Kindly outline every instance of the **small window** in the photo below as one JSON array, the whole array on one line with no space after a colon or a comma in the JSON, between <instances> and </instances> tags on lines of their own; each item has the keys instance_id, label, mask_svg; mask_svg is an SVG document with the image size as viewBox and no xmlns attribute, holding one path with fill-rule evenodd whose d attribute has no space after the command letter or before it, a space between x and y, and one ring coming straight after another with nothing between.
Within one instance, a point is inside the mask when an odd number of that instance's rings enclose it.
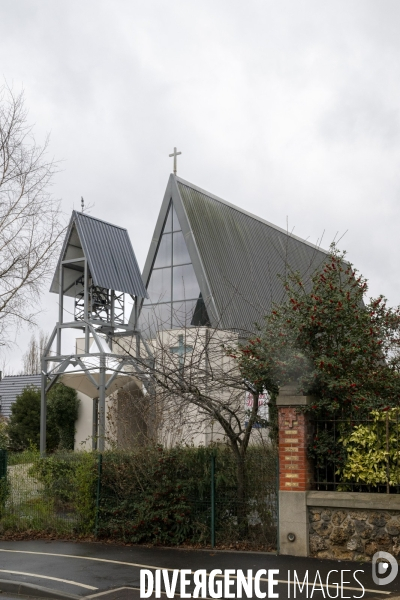
<instances>
[{"instance_id":1,"label":"small window","mask_svg":"<svg viewBox=\"0 0 400 600\"><path fill-rule=\"evenodd\" d=\"M139 328L146 339L147 338L152 338L157 331L171 328L171 304L167 303L164 304L160 304L144 306L142 308L139 320Z\"/></svg>"},{"instance_id":2,"label":"small window","mask_svg":"<svg viewBox=\"0 0 400 600\"><path fill-rule=\"evenodd\" d=\"M171 209L172 203L170 203L163 231L163 233L171 232L172 230L172 211Z\"/></svg>"},{"instance_id":3,"label":"small window","mask_svg":"<svg viewBox=\"0 0 400 600\"><path fill-rule=\"evenodd\" d=\"M192 264L174 267L173 268L173 300L197 299L200 295L200 291L196 276Z\"/></svg>"},{"instance_id":4,"label":"small window","mask_svg":"<svg viewBox=\"0 0 400 600\"><path fill-rule=\"evenodd\" d=\"M181 328L190 327L192 322L195 309L196 305L196 300L186 301L174 302L172 305L172 328Z\"/></svg>"},{"instance_id":5,"label":"small window","mask_svg":"<svg viewBox=\"0 0 400 600\"><path fill-rule=\"evenodd\" d=\"M172 213L173 217L172 219L173 231L177 231L181 230L181 228L173 203L172 206Z\"/></svg>"},{"instance_id":6,"label":"small window","mask_svg":"<svg viewBox=\"0 0 400 600\"><path fill-rule=\"evenodd\" d=\"M164 267L171 266L172 244L172 233L165 233L161 238L157 253L156 259L154 264L154 268Z\"/></svg>"},{"instance_id":7,"label":"small window","mask_svg":"<svg viewBox=\"0 0 400 600\"><path fill-rule=\"evenodd\" d=\"M178 265L187 263L191 262L184 237L182 231L173 233L173 264Z\"/></svg>"},{"instance_id":8,"label":"small window","mask_svg":"<svg viewBox=\"0 0 400 600\"><path fill-rule=\"evenodd\" d=\"M171 300L171 268L165 268L161 269L153 269L149 284L147 289L150 300L150 302L154 303L163 302L167 302Z\"/></svg>"},{"instance_id":9,"label":"small window","mask_svg":"<svg viewBox=\"0 0 400 600\"><path fill-rule=\"evenodd\" d=\"M195 305L195 307L192 320L190 324L191 325L196 327L201 326L210 326L211 324L208 315L204 300L203 299L201 293Z\"/></svg>"}]
</instances>

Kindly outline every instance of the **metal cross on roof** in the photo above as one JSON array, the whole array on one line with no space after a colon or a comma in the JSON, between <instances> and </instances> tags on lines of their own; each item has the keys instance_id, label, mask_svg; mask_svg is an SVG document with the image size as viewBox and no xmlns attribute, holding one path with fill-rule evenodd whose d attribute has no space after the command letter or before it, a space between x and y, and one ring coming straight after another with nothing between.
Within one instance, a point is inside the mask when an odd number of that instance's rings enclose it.
<instances>
[{"instance_id":1,"label":"metal cross on roof","mask_svg":"<svg viewBox=\"0 0 400 600\"><path fill-rule=\"evenodd\" d=\"M175 146L174 148L174 152L168 156L174 158L173 169L174 175L176 175L177 171L177 156L182 154L182 152L177 152L177 148Z\"/></svg>"},{"instance_id":2,"label":"metal cross on roof","mask_svg":"<svg viewBox=\"0 0 400 600\"><path fill-rule=\"evenodd\" d=\"M179 334L178 339L178 346L172 347L170 349L172 353L177 354L178 354L179 358L179 365L180 369L182 369L184 365L184 358L185 354L190 353L193 351L193 347L188 345L185 345L183 340L184 336Z\"/></svg>"}]
</instances>

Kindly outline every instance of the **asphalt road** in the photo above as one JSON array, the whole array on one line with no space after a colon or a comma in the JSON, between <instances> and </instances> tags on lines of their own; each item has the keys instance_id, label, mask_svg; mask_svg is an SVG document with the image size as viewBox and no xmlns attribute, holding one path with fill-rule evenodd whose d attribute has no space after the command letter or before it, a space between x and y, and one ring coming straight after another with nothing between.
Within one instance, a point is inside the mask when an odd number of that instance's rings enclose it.
<instances>
[{"instance_id":1,"label":"asphalt road","mask_svg":"<svg viewBox=\"0 0 400 600\"><path fill-rule=\"evenodd\" d=\"M53 541L21 541L17 542L0 542L0 579L43 586L62 593L102 600L134 600L139 597L140 571L145 568L154 575L156 569L166 569L171 580L174 569L194 571L204 569L209 573L215 569L243 570L246 576L249 568L254 576L261 569L278 571L273 574L261 574L260 591L268 593L268 579L275 578L278 582L273 590L281 600L292 598L389 598L395 592L400 593L400 573L392 584L380 586L373 583L371 564L298 558L261 553L197 551L193 550L119 546L97 543L80 543ZM309 586L305 585L301 593L297 586L295 596L293 586L294 571L301 583L307 571ZM178 578L176 597L180 598ZM326 587L327 575L331 571L328 581L330 587ZM235 594L236 582L230 590ZM12 595L2 594L4 600ZM366 589L364 596L360 584ZM343 589L340 588L341 577L343 581ZM312 589L317 576L317 585ZM335 584L339 583L339 593ZM224 581L217 577L215 581ZM319 582L324 586L322 591ZM188 593L192 589L189 584Z\"/></svg>"}]
</instances>

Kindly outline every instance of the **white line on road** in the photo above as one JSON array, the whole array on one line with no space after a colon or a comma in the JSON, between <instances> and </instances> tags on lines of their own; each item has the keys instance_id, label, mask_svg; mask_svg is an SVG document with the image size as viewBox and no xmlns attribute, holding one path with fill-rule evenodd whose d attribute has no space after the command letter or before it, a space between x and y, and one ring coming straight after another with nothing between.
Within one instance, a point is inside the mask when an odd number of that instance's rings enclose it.
<instances>
[{"instance_id":1,"label":"white line on road","mask_svg":"<svg viewBox=\"0 0 400 600\"><path fill-rule=\"evenodd\" d=\"M38 555L52 556L85 560L97 561L109 563L149 569L163 569L169 571L175 571L175 569L163 567L140 564L101 558L80 556L78 555L72 555L56 553L51 553L30 551L3 549L0 548L0 552L19 553ZM365 589L365 592L367 592L385 595L389 595L391 592L374 589ZM359 587L358 588L343 586L343 590L361 591ZM288 580L274 580L280 583L288 584ZM323 587L337 588L332 584L328 584ZM268 582L268 578L260 578L260 581ZM308 584L309 586L314 584Z\"/></svg>"},{"instance_id":2,"label":"white line on road","mask_svg":"<svg viewBox=\"0 0 400 600\"><path fill-rule=\"evenodd\" d=\"M164 567L159 567L155 566L139 564L128 562L93 557L89 557L76 555L72 555L56 553L38 552L32 551L14 550L4 549L0 549L0 552L19 553L38 555L53 556L67 558L72 558L84 560L96 561L129 566L134 567L146 568L151 569L159 569ZM165 569L169 571L173 571L175 569Z\"/></svg>"},{"instance_id":3,"label":"white line on road","mask_svg":"<svg viewBox=\"0 0 400 600\"><path fill-rule=\"evenodd\" d=\"M44 575L10 570L0 569L0 572L4 573L20 575L31 577L39 578L57 581L71 585L77 586L92 590L97 590L98 588L88 585L69 580Z\"/></svg>"}]
</instances>

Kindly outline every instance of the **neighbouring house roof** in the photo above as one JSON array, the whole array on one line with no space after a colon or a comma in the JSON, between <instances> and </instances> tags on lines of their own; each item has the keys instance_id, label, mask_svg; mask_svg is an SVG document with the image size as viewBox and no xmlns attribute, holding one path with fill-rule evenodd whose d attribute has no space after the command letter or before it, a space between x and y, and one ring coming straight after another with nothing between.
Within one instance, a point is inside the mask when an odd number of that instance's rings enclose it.
<instances>
[{"instance_id":1,"label":"neighbouring house roof","mask_svg":"<svg viewBox=\"0 0 400 600\"><path fill-rule=\"evenodd\" d=\"M83 274L84 267L83 258L87 259L90 273L94 285L116 291L130 294L134 296L146 297L146 290L142 280L141 275L129 235L126 229L109 223L80 212L73 211L50 290L54 293L59 293L59 268L62 260L74 259L82 257L82 263L76 263L65 267L64 286L64 295L75 296L82 288L79 283L74 284Z\"/></svg>"},{"instance_id":2,"label":"neighbouring house roof","mask_svg":"<svg viewBox=\"0 0 400 600\"><path fill-rule=\"evenodd\" d=\"M142 276L147 287L149 281L171 201L175 209L208 313L212 326L246 332L254 331L254 324L261 321L264 315L270 311L273 302L281 302L284 297L284 291L280 277L289 271L299 271L306 280L326 258L326 251L278 227L267 221L225 201L210 193L178 177L171 174L158 218Z\"/></svg>"},{"instance_id":3,"label":"neighbouring house roof","mask_svg":"<svg viewBox=\"0 0 400 600\"><path fill-rule=\"evenodd\" d=\"M26 387L31 386L40 389L41 385L41 374L37 375L29 375L7 376L3 377L0 382L0 394L1 404L0 415L7 418L11 417L11 406L15 401L17 396L21 394Z\"/></svg>"}]
</instances>

